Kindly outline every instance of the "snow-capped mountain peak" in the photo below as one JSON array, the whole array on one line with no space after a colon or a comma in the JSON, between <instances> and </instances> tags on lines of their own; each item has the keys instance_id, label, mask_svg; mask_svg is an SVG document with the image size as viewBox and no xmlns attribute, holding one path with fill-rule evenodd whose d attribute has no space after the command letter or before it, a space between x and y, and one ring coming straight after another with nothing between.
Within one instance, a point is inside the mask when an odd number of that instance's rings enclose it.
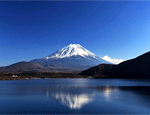
<instances>
[{"instance_id":1,"label":"snow-capped mountain peak","mask_svg":"<svg viewBox=\"0 0 150 115\"><path fill-rule=\"evenodd\" d=\"M46 57L46 59L53 58L65 58L73 56L79 56L86 57L91 56L89 57L97 58L97 56L83 47L79 44L71 44L67 46L58 51L57 51L54 53Z\"/></svg>"},{"instance_id":2,"label":"snow-capped mountain peak","mask_svg":"<svg viewBox=\"0 0 150 115\"><path fill-rule=\"evenodd\" d=\"M66 67L68 70L68 66L70 68L82 68L86 69L90 67L95 66L99 64L106 63L110 63L102 59L96 55L86 49L80 45L78 44L71 44L57 51L52 54L42 58L38 59L31 60L31 62L35 62L40 64L46 67L58 68L63 69L61 68Z\"/></svg>"}]
</instances>

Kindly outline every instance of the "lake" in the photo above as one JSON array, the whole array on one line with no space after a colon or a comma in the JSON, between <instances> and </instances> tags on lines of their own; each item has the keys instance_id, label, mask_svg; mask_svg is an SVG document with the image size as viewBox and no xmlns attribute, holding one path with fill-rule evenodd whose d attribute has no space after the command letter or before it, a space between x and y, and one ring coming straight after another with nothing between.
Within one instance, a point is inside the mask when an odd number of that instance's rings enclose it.
<instances>
[{"instance_id":1,"label":"lake","mask_svg":"<svg viewBox=\"0 0 150 115\"><path fill-rule=\"evenodd\" d=\"M150 114L150 81L131 80L109 79L32 79L28 80L16 80L0 81L0 114Z\"/></svg>"}]
</instances>

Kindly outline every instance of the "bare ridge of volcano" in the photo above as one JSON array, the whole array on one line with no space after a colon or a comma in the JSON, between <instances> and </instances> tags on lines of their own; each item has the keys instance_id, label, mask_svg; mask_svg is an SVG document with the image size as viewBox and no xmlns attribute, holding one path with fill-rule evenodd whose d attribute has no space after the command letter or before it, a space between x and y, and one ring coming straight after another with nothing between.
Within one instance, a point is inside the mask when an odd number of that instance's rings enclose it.
<instances>
[{"instance_id":1,"label":"bare ridge of volcano","mask_svg":"<svg viewBox=\"0 0 150 115\"><path fill-rule=\"evenodd\" d=\"M66 67L79 68L83 68L85 69L90 67L95 66L99 64L106 63L111 63L109 62L108 62L102 59L93 53L89 51L83 47L79 44L71 44L55 52L54 53L43 58L31 60L31 62L35 62L40 64L44 66L45 67Z\"/></svg>"}]
</instances>

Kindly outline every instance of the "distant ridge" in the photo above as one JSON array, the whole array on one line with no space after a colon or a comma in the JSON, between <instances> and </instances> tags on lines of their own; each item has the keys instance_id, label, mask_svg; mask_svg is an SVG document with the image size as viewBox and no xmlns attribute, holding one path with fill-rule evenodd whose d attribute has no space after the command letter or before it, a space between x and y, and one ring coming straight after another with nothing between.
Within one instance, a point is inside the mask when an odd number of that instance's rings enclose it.
<instances>
[{"instance_id":1,"label":"distant ridge","mask_svg":"<svg viewBox=\"0 0 150 115\"><path fill-rule=\"evenodd\" d=\"M21 61L23 62L19 62L6 67L8 69L13 69L22 68L26 69L35 68L35 69L39 68L43 68L43 66L37 63L33 62L29 62Z\"/></svg>"},{"instance_id":2,"label":"distant ridge","mask_svg":"<svg viewBox=\"0 0 150 115\"><path fill-rule=\"evenodd\" d=\"M20 71L20 72L23 71L32 71L40 69L41 69L45 68L41 65L37 63L33 62L29 62L21 61L23 62L19 62L5 67L2 67L0 68L0 72L7 72Z\"/></svg>"}]
</instances>

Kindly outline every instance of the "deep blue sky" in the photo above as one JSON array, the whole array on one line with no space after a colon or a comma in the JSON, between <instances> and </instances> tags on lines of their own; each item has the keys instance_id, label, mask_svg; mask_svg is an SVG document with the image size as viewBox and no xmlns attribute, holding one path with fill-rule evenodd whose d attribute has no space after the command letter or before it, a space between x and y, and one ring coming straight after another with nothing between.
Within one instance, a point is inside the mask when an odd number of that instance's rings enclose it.
<instances>
[{"instance_id":1,"label":"deep blue sky","mask_svg":"<svg viewBox=\"0 0 150 115\"><path fill-rule=\"evenodd\" d=\"M29 61L36 58L41 58L46 56L70 44L79 44L97 55L101 57L107 55L114 59L130 59L149 51L150 47L150 2L146 1L142 2L138 1L134 2L129 1L123 2L115 1L99 2L101 1L93 2L89 1L67 2L63 1L63 2L46 1L44 2L0 2L0 66L4 66L21 61Z\"/></svg>"}]
</instances>

